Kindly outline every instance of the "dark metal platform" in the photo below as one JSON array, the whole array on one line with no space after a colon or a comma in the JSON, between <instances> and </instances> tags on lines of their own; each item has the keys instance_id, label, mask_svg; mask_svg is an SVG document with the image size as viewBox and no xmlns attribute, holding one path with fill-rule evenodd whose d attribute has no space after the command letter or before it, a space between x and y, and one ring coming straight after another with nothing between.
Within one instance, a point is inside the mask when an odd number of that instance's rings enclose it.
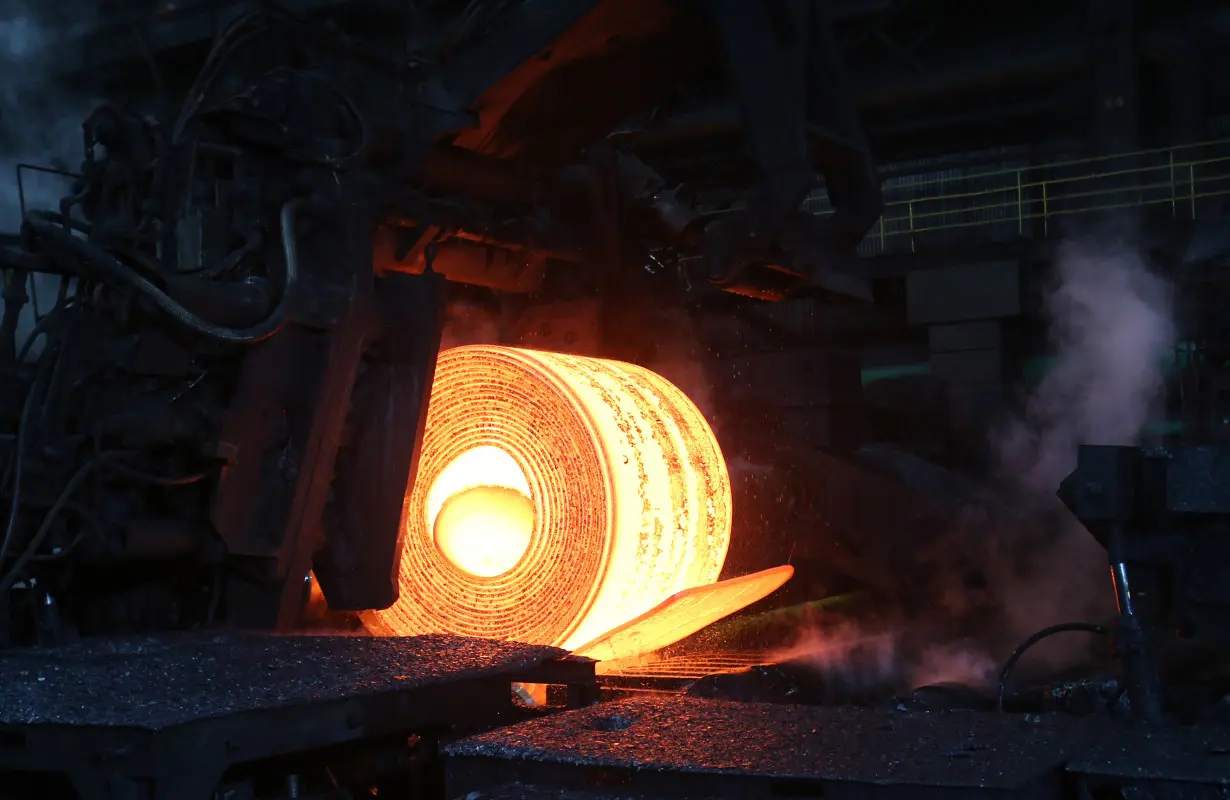
<instances>
[{"instance_id":1,"label":"dark metal platform","mask_svg":"<svg viewBox=\"0 0 1230 800\"><path fill-rule=\"evenodd\" d=\"M1126 730L1095 743L1068 766L1069 771L1080 775L1083 782L1090 787L1150 786L1156 789L1163 785L1176 789L1180 786L1226 787L1214 796L1230 796L1230 725L1217 726L1206 725L1198 727Z\"/></svg>"},{"instance_id":2,"label":"dark metal platform","mask_svg":"<svg viewBox=\"0 0 1230 800\"><path fill-rule=\"evenodd\" d=\"M604 790L607 797L908 797L962 797L984 795L1037 798L1059 796L1064 767L1072 756L1109 731L1106 720L956 712L926 713L893 710L733 703L665 696L637 698L557 715L468 738L446 747L449 794L499 797L508 785L533 785L543 792Z\"/></svg>"},{"instance_id":3,"label":"dark metal platform","mask_svg":"<svg viewBox=\"0 0 1230 800\"><path fill-rule=\"evenodd\" d=\"M88 641L60 648L17 651L0 656L0 772L65 773L84 799L125 797L123 786L141 784L144 796L209 797L226 770L233 765L376 737L452 729L471 731L508 723L512 711L510 685L514 681L572 685L578 705L594 696L593 662L571 658L555 648L491 642L441 635L407 638L187 634L163 637Z\"/></svg>"}]
</instances>

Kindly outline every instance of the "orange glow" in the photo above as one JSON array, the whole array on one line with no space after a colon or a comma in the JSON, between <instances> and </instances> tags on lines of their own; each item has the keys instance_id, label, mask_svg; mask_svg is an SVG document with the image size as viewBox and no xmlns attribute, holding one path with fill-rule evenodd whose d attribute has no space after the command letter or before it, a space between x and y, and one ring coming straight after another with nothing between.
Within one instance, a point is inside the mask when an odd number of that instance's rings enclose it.
<instances>
[{"instance_id":1,"label":"orange glow","mask_svg":"<svg viewBox=\"0 0 1230 800\"><path fill-rule=\"evenodd\" d=\"M678 592L640 616L575 649L576 654L602 661L618 661L646 654L670 645L735 612L767 596L785 584L793 574L793 567L784 565L756 573Z\"/></svg>"},{"instance_id":2,"label":"orange glow","mask_svg":"<svg viewBox=\"0 0 1230 800\"><path fill-rule=\"evenodd\" d=\"M441 554L453 564L471 575L481 578L494 578L514 568L529 548L534 528L534 507L531 499L515 490L498 486L480 486L463 490L450 496L443 504L433 527L434 541Z\"/></svg>"},{"instance_id":3,"label":"orange glow","mask_svg":"<svg viewBox=\"0 0 1230 800\"><path fill-rule=\"evenodd\" d=\"M676 387L648 369L614 361L496 346L471 346L446 350L439 357L416 481L405 501L399 600L388 609L366 613L365 621L375 633L402 635L441 632L575 648L644 615L679 592L713 583L720 573L730 541L731 497L728 473L715 435L695 405ZM654 641L670 644L670 633L665 629Z\"/></svg>"}]
</instances>

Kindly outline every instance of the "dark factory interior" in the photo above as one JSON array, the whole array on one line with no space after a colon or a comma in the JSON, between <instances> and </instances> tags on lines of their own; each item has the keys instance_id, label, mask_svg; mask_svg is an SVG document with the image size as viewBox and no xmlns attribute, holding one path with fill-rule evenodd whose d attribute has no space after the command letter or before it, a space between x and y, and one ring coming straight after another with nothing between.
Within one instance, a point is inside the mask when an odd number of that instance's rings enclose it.
<instances>
[{"instance_id":1,"label":"dark factory interior","mask_svg":"<svg viewBox=\"0 0 1230 800\"><path fill-rule=\"evenodd\" d=\"M1230 5L1214 0L186 0L4 0L0 12L0 706L0 799L157 800L911 798L1198 800L1230 797L1230 65Z\"/></svg>"}]
</instances>

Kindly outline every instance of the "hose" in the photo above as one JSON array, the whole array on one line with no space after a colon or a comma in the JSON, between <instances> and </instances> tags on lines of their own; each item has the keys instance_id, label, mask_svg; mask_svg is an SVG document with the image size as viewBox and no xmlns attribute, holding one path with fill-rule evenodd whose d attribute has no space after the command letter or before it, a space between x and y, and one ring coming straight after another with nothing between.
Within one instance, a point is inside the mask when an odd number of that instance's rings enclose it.
<instances>
[{"instance_id":1,"label":"hose","mask_svg":"<svg viewBox=\"0 0 1230 800\"><path fill-rule=\"evenodd\" d=\"M3 534L0 538L0 567L4 563L11 545L22 500L22 482L24 471L24 459L32 412L44 388L43 383L58 358L53 360L48 358L41 363L23 404L19 418L14 457L0 482L0 488L7 488L11 477L12 487L9 510ZM20 355L23 362L37 337L44 335L54 318L54 312L38 322L28 337Z\"/></svg>"},{"instance_id":2,"label":"hose","mask_svg":"<svg viewBox=\"0 0 1230 800\"><path fill-rule=\"evenodd\" d=\"M16 527L17 518L21 505L22 479L24 472L24 457L29 426L29 421L36 399L39 387L35 385L29 390L20 414L14 459L12 463L12 491L9 510L3 535L0 539L0 566L2 566L7 557L10 546ZM6 472L4 485L8 485L8 472Z\"/></svg>"},{"instance_id":3,"label":"hose","mask_svg":"<svg viewBox=\"0 0 1230 800\"><path fill-rule=\"evenodd\" d=\"M1073 622L1053 625L1036 632L1025 640L1014 649L1006 661L999 677L997 691L997 710L1002 713L1004 709L1004 701L1008 679L1019 660L1030 647L1042 640L1056 634L1068 632L1085 632L1097 635L1108 635L1112 632L1108 627L1091 623Z\"/></svg>"},{"instance_id":4,"label":"hose","mask_svg":"<svg viewBox=\"0 0 1230 800\"><path fill-rule=\"evenodd\" d=\"M292 70L288 68L280 68L269 72L270 75L281 73L296 74L316 82L332 93L355 125L357 144L355 148L345 155L335 156L314 154L296 150L288 150L285 154L289 159L302 163L328 166L335 170L346 169L364 156L368 149L370 137L367 121L350 95L338 84L326 75L315 71Z\"/></svg>"},{"instance_id":5,"label":"hose","mask_svg":"<svg viewBox=\"0 0 1230 800\"><path fill-rule=\"evenodd\" d=\"M256 36L268 29L273 22L265 12L255 11L238 18L218 36L207 55L203 65L187 95L183 106L170 132L170 144L179 143L188 124L195 116L222 69L233 55Z\"/></svg>"},{"instance_id":6,"label":"hose","mask_svg":"<svg viewBox=\"0 0 1230 800\"><path fill-rule=\"evenodd\" d=\"M193 314L136 271L96 245L65 231L57 217L46 212L30 212L26 224L39 235L52 240L73 255L99 269L110 279L139 291L179 323L201 335L223 342L235 344L251 344L260 342L276 334L285 323L291 296L298 280L299 257L294 227L298 214L307 202L306 198L298 198L283 204L280 215L281 233L286 264L283 287L278 304L265 320L252 327L237 329L215 325Z\"/></svg>"},{"instance_id":7,"label":"hose","mask_svg":"<svg viewBox=\"0 0 1230 800\"><path fill-rule=\"evenodd\" d=\"M40 526L11 569L0 578L0 595L7 593L17 581L25 568L37 553L39 547L50 531L56 518L79 486L91 472L105 461L118 455L114 453L106 453L81 465L65 485L59 496L45 516Z\"/></svg>"},{"instance_id":8,"label":"hose","mask_svg":"<svg viewBox=\"0 0 1230 800\"><path fill-rule=\"evenodd\" d=\"M82 464L67 482L56 500L48 511L36 532L17 559L11 569L0 577L0 596L10 590L28 564L33 560L38 560L38 549L51 530L55 519L69 505L72 496L82 483L96 468L103 467L117 469L116 461L133 454L123 451L110 451L98 454L95 458ZM174 477L155 476L135 470L122 469L131 477L140 481L165 486L182 486L198 482L208 476L203 473ZM76 538L71 546L75 547L78 542Z\"/></svg>"}]
</instances>

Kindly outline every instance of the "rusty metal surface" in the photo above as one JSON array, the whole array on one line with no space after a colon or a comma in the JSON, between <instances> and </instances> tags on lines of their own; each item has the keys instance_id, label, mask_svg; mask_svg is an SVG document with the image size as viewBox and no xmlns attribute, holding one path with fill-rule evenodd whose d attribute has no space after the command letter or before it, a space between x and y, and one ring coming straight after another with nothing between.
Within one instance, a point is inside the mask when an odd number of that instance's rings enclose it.
<instances>
[{"instance_id":1,"label":"rusty metal surface","mask_svg":"<svg viewBox=\"0 0 1230 800\"><path fill-rule=\"evenodd\" d=\"M546 789L531 785L514 783L482 791L471 791L458 796L451 800L649 800L643 795L567 789Z\"/></svg>"},{"instance_id":2,"label":"rusty metal surface","mask_svg":"<svg viewBox=\"0 0 1230 800\"><path fill-rule=\"evenodd\" d=\"M531 668L565 654L556 648L485 641L447 635L412 637L304 636L187 634L167 636L85 641L57 648L16 650L0 655L0 724L23 725L119 726L155 729L234 714L327 703Z\"/></svg>"},{"instance_id":3,"label":"rusty metal surface","mask_svg":"<svg viewBox=\"0 0 1230 800\"><path fill-rule=\"evenodd\" d=\"M665 696L632 699L550 717L466 739L447 747L448 756L467 762L521 762L530 776L535 765L591 767L736 776L761 776L807 780L1014 790L1060 771L1067 760L1102 731L1103 721L1056 716L1034 717L967 712L925 713L893 710L734 703Z\"/></svg>"},{"instance_id":4,"label":"rusty metal surface","mask_svg":"<svg viewBox=\"0 0 1230 800\"><path fill-rule=\"evenodd\" d=\"M1164 729L1139 729L1124 731L1096 743L1069 765L1068 771L1088 776L1133 780L1181 782L1230 786L1230 724L1220 726L1206 725L1195 727L1168 727Z\"/></svg>"}]
</instances>

